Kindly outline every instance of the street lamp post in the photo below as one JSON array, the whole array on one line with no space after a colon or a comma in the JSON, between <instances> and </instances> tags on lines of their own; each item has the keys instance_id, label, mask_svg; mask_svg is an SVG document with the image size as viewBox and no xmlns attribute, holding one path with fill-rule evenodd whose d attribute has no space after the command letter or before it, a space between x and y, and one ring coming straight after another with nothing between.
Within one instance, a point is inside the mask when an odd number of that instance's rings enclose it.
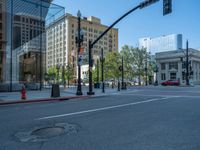
<instances>
[{"instance_id":1,"label":"street lamp post","mask_svg":"<svg viewBox=\"0 0 200 150\"><path fill-rule=\"evenodd\" d=\"M104 80L104 58L103 47L101 50L101 71L102 85L102 93L105 93Z\"/></svg>"},{"instance_id":2,"label":"street lamp post","mask_svg":"<svg viewBox=\"0 0 200 150\"><path fill-rule=\"evenodd\" d=\"M188 39L186 42L186 85L189 85L189 61L188 48Z\"/></svg>"},{"instance_id":3,"label":"street lamp post","mask_svg":"<svg viewBox=\"0 0 200 150\"><path fill-rule=\"evenodd\" d=\"M124 90L126 89L126 85L124 81L124 59L122 55L122 85L121 89Z\"/></svg>"},{"instance_id":4,"label":"street lamp post","mask_svg":"<svg viewBox=\"0 0 200 150\"><path fill-rule=\"evenodd\" d=\"M99 88L99 59L97 59L97 88Z\"/></svg>"},{"instance_id":5,"label":"street lamp post","mask_svg":"<svg viewBox=\"0 0 200 150\"><path fill-rule=\"evenodd\" d=\"M69 84L70 77L69 79L70 74L69 76L70 72L70 68L68 63L67 68L67 83L68 81L67 85L68 83L68 89L69 87L70 82Z\"/></svg>"},{"instance_id":6,"label":"street lamp post","mask_svg":"<svg viewBox=\"0 0 200 150\"><path fill-rule=\"evenodd\" d=\"M148 59L147 52L146 50L146 55L145 68L145 74L146 78L145 83L146 87L148 84Z\"/></svg>"},{"instance_id":7,"label":"street lamp post","mask_svg":"<svg viewBox=\"0 0 200 150\"><path fill-rule=\"evenodd\" d=\"M65 65L63 63L62 68L62 83L65 88Z\"/></svg>"},{"instance_id":8,"label":"street lamp post","mask_svg":"<svg viewBox=\"0 0 200 150\"><path fill-rule=\"evenodd\" d=\"M77 14L78 22L78 37L76 38L76 42L78 45L78 83L76 95L83 95L82 91L81 82L81 60L82 62L81 58L82 59L80 55L81 43L83 39L81 39L81 13L79 10Z\"/></svg>"},{"instance_id":9,"label":"street lamp post","mask_svg":"<svg viewBox=\"0 0 200 150\"><path fill-rule=\"evenodd\" d=\"M155 84L157 87L158 83L158 69L159 69L157 65L156 66L155 70L156 68L155 73L156 71L156 79Z\"/></svg>"}]
</instances>

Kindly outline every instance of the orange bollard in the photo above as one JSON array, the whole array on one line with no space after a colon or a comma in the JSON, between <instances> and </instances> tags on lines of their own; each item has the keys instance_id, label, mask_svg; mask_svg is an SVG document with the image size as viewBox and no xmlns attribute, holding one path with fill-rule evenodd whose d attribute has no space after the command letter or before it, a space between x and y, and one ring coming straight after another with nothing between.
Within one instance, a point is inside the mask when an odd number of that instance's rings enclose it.
<instances>
[{"instance_id":1,"label":"orange bollard","mask_svg":"<svg viewBox=\"0 0 200 150\"><path fill-rule=\"evenodd\" d=\"M21 92L21 99L24 100L26 99L26 91L24 86L23 85Z\"/></svg>"}]
</instances>

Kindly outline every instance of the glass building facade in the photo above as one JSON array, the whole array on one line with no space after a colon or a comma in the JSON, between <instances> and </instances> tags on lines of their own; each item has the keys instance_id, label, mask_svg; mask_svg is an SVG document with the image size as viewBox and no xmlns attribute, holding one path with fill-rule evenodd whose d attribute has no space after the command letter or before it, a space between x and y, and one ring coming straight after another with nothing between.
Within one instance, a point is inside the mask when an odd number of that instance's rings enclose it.
<instances>
[{"instance_id":1,"label":"glass building facade","mask_svg":"<svg viewBox=\"0 0 200 150\"><path fill-rule=\"evenodd\" d=\"M182 49L182 35L180 34L170 34L172 35L167 35L159 37L153 38L148 37L144 38L140 38L139 41L139 48L146 48L147 50L148 51L152 53L153 54L157 53L158 52L168 51Z\"/></svg>"},{"instance_id":2,"label":"glass building facade","mask_svg":"<svg viewBox=\"0 0 200 150\"><path fill-rule=\"evenodd\" d=\"M53 4L51 0L0 0L0 92L12 91L16 91L21 89L21 87L25 85L29 89L42 89L44 81L46 57L46 27L52 23L60 17L64 15L65 11L63 7Z\"/></svg>"}]
</instances>

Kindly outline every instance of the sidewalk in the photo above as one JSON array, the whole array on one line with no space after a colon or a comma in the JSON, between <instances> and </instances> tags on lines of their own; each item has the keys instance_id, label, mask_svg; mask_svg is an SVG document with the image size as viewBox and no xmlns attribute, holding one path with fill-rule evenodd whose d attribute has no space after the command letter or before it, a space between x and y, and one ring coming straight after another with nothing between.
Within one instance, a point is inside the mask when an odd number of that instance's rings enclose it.
<instances>
[{"instance_id":1,"label":"sidewalk","mask_svg":"<svg viewBox=\"0 0 200 150\"><path fill-rule=\"evenodd\" d=\"M88 87L86 86L82 86L82 90L83 94L82 96L77 96L76 93L77 87L71 87L64 89L65 88L60 88L60 97L56 98L51 98L51 88L47 89L43 89L42 91L27 91L26 95L27 97L27 99L25 100L21 100L21 92L4 92L0 93L0 105L14 104L21 103L29 103L38 102L57 101L64 101L62 100L76 99L92 97L87 95L88 89ZM117 88L111 89L113 88L106 88L105 91L105 93L102 93L102 89L93 89L93 90L95 93L94 97L95 96L99 96L108 95L114 93L118 93Z\"/></svg>"}]
</instances>

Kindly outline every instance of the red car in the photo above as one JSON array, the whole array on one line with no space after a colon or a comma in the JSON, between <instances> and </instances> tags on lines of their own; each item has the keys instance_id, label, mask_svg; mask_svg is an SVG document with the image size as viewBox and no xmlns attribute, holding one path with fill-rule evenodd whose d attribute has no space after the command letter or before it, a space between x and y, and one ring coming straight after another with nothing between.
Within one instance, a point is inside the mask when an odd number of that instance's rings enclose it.
<instances>
[{"instance_id":1,"label":"red car","mask_svg":"<svg viewBox=\"0 0 200 150\"><path fill-rule=\"evenodd\" d=\"M180 85L179 81L173 80L168 80L166 81L161 83L161 85L165 86L169 86L167 85L172 86L174 85L175 86L179 86Z\"/></svg>"}]
</instances>

